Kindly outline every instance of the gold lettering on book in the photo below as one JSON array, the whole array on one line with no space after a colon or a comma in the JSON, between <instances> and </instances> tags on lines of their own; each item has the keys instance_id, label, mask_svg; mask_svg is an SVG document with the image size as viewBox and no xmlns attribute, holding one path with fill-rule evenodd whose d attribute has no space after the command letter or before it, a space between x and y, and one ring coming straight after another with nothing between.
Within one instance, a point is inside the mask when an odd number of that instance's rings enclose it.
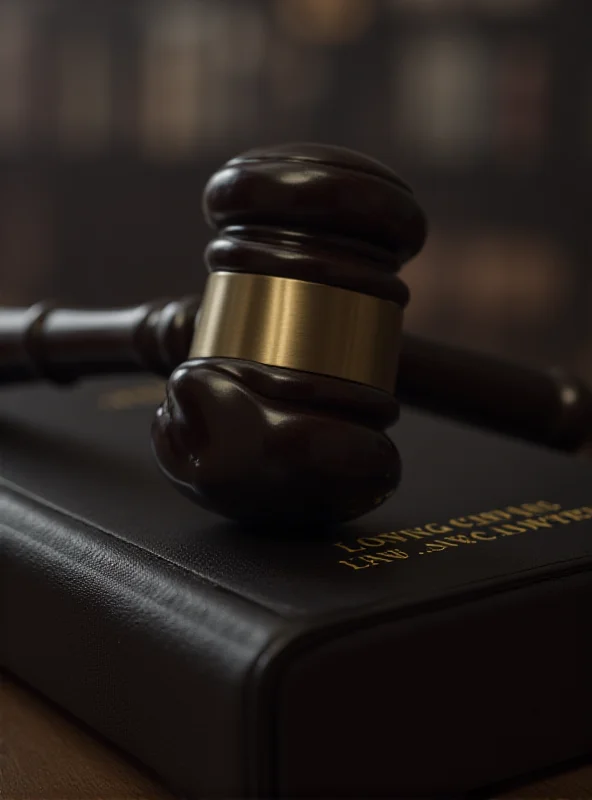
<instances>
[{"instance_id":1,"label":"gold lettering on book","mask_svg":"<svg viewBox=\"0 0 592 800\"><path fill-rule=\"evenodd\" d=\"M429 542L425 545L426 549L425 552L436 552L446 550L447 547L448 546L441 542Z\"/></svg>"},{"instance_id":2,"label":"gold lettering on book","mask_svg":"<svg viewBox=\"0 0 592 800\"><path fill-rule=\"evenodd\" d=\"M379 565L381 562L385 562L390 563L391 559L380 552L380 554L365 555L358 557L363 561L367 562L373 566Z\"/></svg>"},{"instance_id":3,"label":"gold lettering on book","mask_svg":"<svg viewBox=\"0 0 592 800\"><path fill-rule=\"evenodd\" d=\"M527 517L533 517L534 513L525 509L514 506L507 506L507 510L510 514L514 516Z\"/></svg>"},{"instance_id":4,"label":"gold lettering on book","mask_svg":"<svg viewBox=\"0 0 592 800\"><path fill-rule=\"evenodd\" d=\"M354 553L363 551L366 548L362 547L351 547L347 545L342 542L337 542L339 543L335 543L335 546L343 549L349 553Z\"/></svg>"},{"instance_id":5,"label":"gold lettering on book","mask_svg":"<svg viewBox=\"0 0 592 800\"><path fill-rule=\"evenodd\" d=\"M404 529L400 532L404 535L412 539L419 539L432 536L433 535L430 531L426 530L422 530L422 528L419 527L411 529Z\"/></svg>"},{"instance_id":6,"label":"gold lettering on book","mask_svg":"<svg viewBox=\"0 0 592 800\"><path fill-rule=\"evenodd\" d=\"M565 511L564 515L577 522L586 520L590 519L591 515L587 513L586 509L582 508L571 511Z\"/></svg>"},{"instance_id":7,"label":"gold lettering on book","mask_svg":"<svg viewBox=\"0 0 592 800\"><path fill-rule=\"evenodd\" d=\"M472 538L464 534L456 534L458 535L444 537L448 541L458 544L473 544L476 542Z\"/></svg>"},{"instance_id":8,"label":"gold lettering on book","mask_svg":"<svg viewBox=\"0 0 592 800\"><path fill-rule=\"evenodd\" d=\"M538 513L540 509L547 511L557 511L561 509L561 505L556 503L551 503L544 501L540 501L535 504L523 504L528 510L533 509L534 513Z\"/></svg>"},{"instance_id":9,"label":"gold lettering on book","mask_svg":"<svg viewBox=\"0 0 592 800\"><path fill-rule=\"evenodd\" d=\"M341 560L337 563L344 565L351 568L355 570L370 568L370 564L361 565L353 563L352 561L348 560Z\"/></svg>"},{"instance_id":10,"label":"gold lettering on book","mask_svg":"<svg viewBox=\"0 0 592 800\"><path fill-rule=\"evenodd\" d=\"M410 556L408 553L400 549L381 551L381 554L387 556L391 557L394 559L406 559Z\"/></svg>"},{"instance_id":11,"label":"gold lettering on book","mask_svg":"<svg viewBox=\"0 0 592 800\"><path fill-rule=\"evenodd\" d=\"M447 525L439 525L432 523L425 526L425 531L429 533L438 534L448 533L453 532L453 528Z\"/></svg>"},{"instance_id":12,"label":"gold lettering on book","mask_svg":"<svg viewBox=\"0 0 592 800\"><path fill-rule=\"evenodd\" d=\"M571 524L571 520L559 513L555 513L557 514L547 515L546 519L565 525Z\"/></svg>"},{"instance_id":13,"label":"gold lettering on book","mask_svg":"<svg viewBox=\"0 0 592 800\"><path fill-rule=\"evenodd\" d=\"M508 512L499 510L494 510L496 511L484 512L480 514L470 516L469 519L473 520L480 525L486 525L492 522L504 521L512 519L512 515Z\"/></svg>"},{"instance_id":14,"label":"gold lettering on book","mask_svg":"<svg viewBox=\"0 0 592 800\"><path fill-rule=\"evenodd\" d=\"M551 529L553 524L544 518L540 517L538 518L522 519L520 524L523 529L525 527L531 530L536 530L542 528Z\"/></svg>"},{"instance_id":15,"label":"gold lettering on book","mask_svg":"<svg viewBox=\"0 0 592 800\"><path fill-rule=\"evenodd\" d=\"M457 519L453 519L449 520L450 524L456 527L467 528L473 528L473 522L467 522L465 518L459 518Z\"/></svg>"},{"instance_id":16,"label":"gold lettering on book","mask_svg":"<svg viewBox=\"0 0 592 800\"><path fill-rule=\"evenodd\" d=\"M501 526L497 527L493 527L492 530L507 536L515 535L515 534L527 532L528 528L510 524L508 524Z\"/></svg>"},{"instance_id":17,"label":"gold lettering on book","mask_svg":"<svg viewBox=\"0 0 592 800\"><path fill-rule=\"evenodd\" d=\"M358 544L362 546L362 548L373 547L381 547L385 544L381 537L364 537L356 540Z\"/></svg>"},{"instance_id":18,"label":"gold lettering on book","mask_svg":"<svg viewBox=\"0 0 592 800\"><path fill-rule=\"evenodd\" d=\"M395 532L388 532L379 536L386 541L401 542L406 542L407 540L402 534Z\"/></svg>"},{"instance_id":19,"label":"gold lettering on book","mask_svg":"<svg viewBox=\"0 0 592 800\"><path fill-rule=\"evenodd\" d=\"M431 522L425 525L359 537L348 543L343 541L335 542L334 546L350 554L350 558L339 560L339 564L354 570L366 569L421 556L452 551L464 551L466 546L497 541L534 532L542 533L564 526L592 520L592 506L587 505L571 509L562 509L561 504L539 501L471 514L467 516L448 520L443 523ZM407 545L393 549L392 542Z\"/></svg>"},{"instance_id":20,"label":"gold lettering on book","mask_svg":"<svg viewBox=\"0 0 592 800\"><path fill-rule=\"evenodd\" d=\"M489 535L484 532L480 531L472 531L471 534L471 538L478 541L491 541L497 539L497 535Z\"/></svg>"}]
</instances>

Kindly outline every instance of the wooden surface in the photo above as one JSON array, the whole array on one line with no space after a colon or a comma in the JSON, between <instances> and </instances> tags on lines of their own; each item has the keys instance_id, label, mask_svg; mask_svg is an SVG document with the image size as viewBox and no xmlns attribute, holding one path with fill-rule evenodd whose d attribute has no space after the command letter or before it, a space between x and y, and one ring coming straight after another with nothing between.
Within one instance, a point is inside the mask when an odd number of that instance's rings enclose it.
<instances>
[{"instance_id":1,"label":"wooden surface","mask_svg":"<svg viewBox=\"0 0 592 800\"><path fill-rule=\"evenodd\" d=\"M0 799L10 800L172 800L172 796L113 749L63 715L32 692L2 675L0 686Z\"/></svg>"},{"instance_id":2,"label":"wooden surface","mask_svg":"<svg viewBox=\"0 0 592 800\"><path fill-rule=\"evenodd\" d=\"M37 695L5 675L0 682L0 799L5 800L174 800L173 796L154 779L106 743L98 739ZM549 777L541 778L527 785L488 795L501 800L525 800L530 797L550 800L580 800L592 797L592 764Z\"/></svg>"}]
</instances>

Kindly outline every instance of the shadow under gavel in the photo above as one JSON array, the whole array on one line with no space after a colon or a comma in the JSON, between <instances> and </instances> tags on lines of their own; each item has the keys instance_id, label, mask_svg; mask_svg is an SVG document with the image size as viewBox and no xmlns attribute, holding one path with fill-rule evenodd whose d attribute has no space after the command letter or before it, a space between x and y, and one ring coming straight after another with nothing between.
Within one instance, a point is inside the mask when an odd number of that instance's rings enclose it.
<instances>
[{"instance_id":1,"label":"shadow under gavel","mask_svg":"<svg viewBox=\"0 0 592 800\"><path fill-rule=\"evenodd\" d=\"M560 450L576 451L589 445L592 438L592 392L583 382L556 369L538 370L476 352L448 346L407 334L403 336L398 362L396 394L400 402L447 417ZM0 385L41 380L66 385L91 376L137 373L151 373L167 378L176 367L188 360L200 303L198 295L175 300L163 300L124 309L88 310L56 308L48 304L39 304L27 309L0 308Z\"/></svg>"}]
</instances>

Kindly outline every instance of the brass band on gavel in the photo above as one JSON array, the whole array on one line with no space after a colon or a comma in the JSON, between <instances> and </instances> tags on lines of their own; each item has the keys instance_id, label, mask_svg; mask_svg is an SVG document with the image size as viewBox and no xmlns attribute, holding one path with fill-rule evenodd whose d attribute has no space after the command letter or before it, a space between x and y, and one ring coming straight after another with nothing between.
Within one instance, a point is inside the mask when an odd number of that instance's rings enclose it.
<instances>
[{"instance_id":1,"label":"brass band on gavel","mask_svg":"<svg viewBox=\"0 0 592 800\"><path fill-rule=\"evenodd\" d=\"M265 275L218 271L209 275L190 353L190 358L227 357L336 377L361 383L391 392L395 389L397 361L395 355L400 348L403 311L396 303L361 293L323 284Z\"/></svg>"}]
</instances>

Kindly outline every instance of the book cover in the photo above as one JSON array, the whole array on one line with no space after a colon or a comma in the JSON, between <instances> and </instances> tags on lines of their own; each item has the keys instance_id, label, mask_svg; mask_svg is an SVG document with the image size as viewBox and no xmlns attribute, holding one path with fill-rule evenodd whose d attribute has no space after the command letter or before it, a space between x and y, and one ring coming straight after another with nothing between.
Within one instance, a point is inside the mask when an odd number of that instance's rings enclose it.
<instances>
[{"instance_id":1,"label":"book cover","mask_svg":"<svg viewBox=\"0 0 592 800\"><path fill-rule=\"evenodd\" d=\"M250 533L196 507L175 492L160 475L150 452L149 427L163 385L154 380L93 380L74 389L30 388L5 391L0 398L0 567L1 571L0 664L153 769L171 789L189 797L406 797L455 796L590 752L592 745L591 639L592 573L592 464L405 408L392 433L404 460L401 490L382 507L356 522L320 534L314 531Z\"/></svg>"}]
</instances>

